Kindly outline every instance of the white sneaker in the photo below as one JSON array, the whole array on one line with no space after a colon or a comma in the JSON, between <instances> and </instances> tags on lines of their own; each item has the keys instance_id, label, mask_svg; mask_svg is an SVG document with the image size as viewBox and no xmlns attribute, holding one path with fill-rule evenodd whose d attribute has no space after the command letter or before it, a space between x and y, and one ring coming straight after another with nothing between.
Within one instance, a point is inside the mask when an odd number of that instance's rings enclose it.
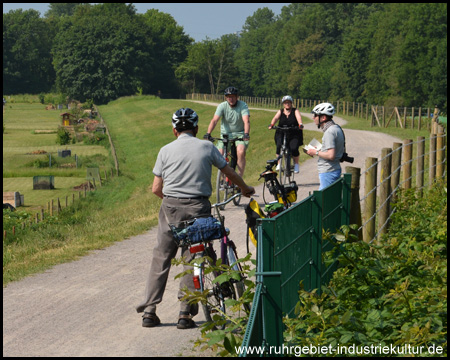
<instances>
[{"instance_id":1,"label":"white sneaker","mask_svg":"<svg viewBox=\"0 0 450 360\"><path fill-rule=\"evenodd\" d=\"M280 163L278 163L276 167L276 171L280 171Z\"/></svg>"},{"instance_id":2,"label":"white sneaker","mask_svg":"<svg viewBox=\"0 0 450 360\"><path fill-rule=\"evenodd\" d=\"M295 164L294 167L294 173L297 174L299 173L299 164Z\"/></svg>"}]
</instances>

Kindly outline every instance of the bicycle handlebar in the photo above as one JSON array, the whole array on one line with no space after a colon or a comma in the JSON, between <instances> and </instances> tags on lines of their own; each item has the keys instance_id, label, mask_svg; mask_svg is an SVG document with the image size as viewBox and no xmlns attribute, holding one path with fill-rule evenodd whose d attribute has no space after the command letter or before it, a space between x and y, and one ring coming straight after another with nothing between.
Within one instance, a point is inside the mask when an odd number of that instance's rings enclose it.
<instances>
[{"instance_id":1,"label":"bicycle handlebar","mask_svg":"<svg viewBox=\"0 0 450 360\"><path fill-rule=\"evenodd\" d=\"M231 139L227 138L216 138L212 137L209 139L213 142L216 141L220 141L225 142L223 141L233 142L240 141L244 141L244 138L235 138Z\"/></svg>"},{"instance_id":2,"label":"bicycle handlebar","mask_svg":"<svg viewBox=\"0 0 450 360\"><path fill-rule=\"evenodd\" d=\"M272 129L285 131L294 130L302 129L303 128L298 126L284 127L276 126L272 126L271 130Z\"/></svg>"},{"instance_id":3,"label":"bicycle handlebar","mask_svg":"<svg viewBox=\"0 0 450 360\"><path fill-rule=\"evenodd\" d=\"M223 202L221 203L212 204L211 207L212 208L214 208L222 206L227 204L231 201L239 196L243 195L241 193L238 193L234 194L234 195Z\"/></svg>"}]
</instances>

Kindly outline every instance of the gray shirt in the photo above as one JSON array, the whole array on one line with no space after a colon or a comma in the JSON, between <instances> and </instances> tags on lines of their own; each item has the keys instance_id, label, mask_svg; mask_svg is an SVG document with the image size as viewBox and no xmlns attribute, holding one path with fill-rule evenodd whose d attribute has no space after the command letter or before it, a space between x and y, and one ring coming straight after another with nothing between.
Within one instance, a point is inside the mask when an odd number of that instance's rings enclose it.
<instances>
[{"instance_id":1,"label":"gray shirt","mask_svg":"<svg viewBox=\"0 0 450 360\"><path fill-rule=\"evenodd\" d=\"M211 196L212 190L211 178L212 170L212 165L220 169L224 168L227 162L214 145L208 141L198 139L190 134L184 133L179 136L176 140L161 148L159 153L153 171L153 175L163 178L163 195L182 198L189 198L201 196Z\"/></svg>"},{"instance_id":2,"label":"gray shirt","mask_svg":"<svg viewBox=\"0 0 450 360\"><path fill-rule=\"evenodd\" d=\"M333 148L336 150L335 157L334 161L330 161L319 157L318 164L318 172L323 173L332 172L341 169L340 164L340 159L344 152L344 144L345 142L343 133L339 126L335 125L332 125L325 131L322 140L322 146L321 151L325 152L329 149Z\"/></svg>"}]
</instances>

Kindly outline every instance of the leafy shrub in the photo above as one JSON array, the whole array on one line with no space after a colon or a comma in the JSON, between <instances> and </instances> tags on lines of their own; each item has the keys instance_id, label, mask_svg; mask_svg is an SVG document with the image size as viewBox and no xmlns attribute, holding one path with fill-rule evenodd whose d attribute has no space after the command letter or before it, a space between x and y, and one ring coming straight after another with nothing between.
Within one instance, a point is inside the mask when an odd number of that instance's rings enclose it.
<instances>
[{"instance_id":1,"label":"leafy shrub","mask_svg":"<svg viewBox=\"0 0 450 360\"><path fill-rule=\"evenodd\" d=\"M236 299L229 298L225 300L226 308L226 313L222 313L218 308L216 314L212 316L214 323L206 322L201 326L201 338L195 342L195 346L200 346L202 350L210 349L217 351L218 355L223 356L236 355L236 348L242 344L249 315L248 311L253 300L255 288L255 283L249 279L255 275L256 269L256 261L251 258L252 254L250 252L246 257L238 260L242 268L242 273L234 269L228 265L223 264L219 261L216 265L211 265L211 259L207 257L197 258L188 263L182 258L172 260L172 264L177 265L189 265L200 264L208 259L208 265L205 271L206 273L217 272L221 274L213 281L222 285L227 282L244 277L245 290L240 298ZM185 287L183 300L191 304L198 303L201 309L200 303L206 304L211 300L207 290L203 292L197 291L190 291ZM176 276L176 279L193 272L193 270L186 270ZM216 330L216 327L226 324L225 330Z\"/></svg>"},{"instance_id":2,"label":"leafy shrub","mask_svg":"<svg viewBox=\"0 0 450 360\"><path fill-rule=\"evenodd\" d=\"M96 133L92 133L94 134L90 134L87 136L83 136L83 143L89 145L101 145L107 147L109 146L109 142L108 138L106 134Z\"/></svg>"},{"instance_id":3,"label":"leafy shrub","mask_svg":"<svg viewBox=\"0 0 450 360\"><path fill-rule=\"evenodd\" d=\"M33 167L38 168L42 168L49 167L49 160L48 158L46 159L37 159L32 162L33 166Z\"/></svg>"},{"instance_id":4,"label":"leafy shrub","mask_svg":"<svg viewBox=\"0 0 450 360\"><path fill-rule=\"evenodd\" d=\"M446 188L438 185L426 192L422 198L418 199L413 191L407 191L400 195L388 234L379 241L379 246L360 242L349 242L349 229L344 227L344 233L338 236L348 239L342 246L343 251L339 258L340 267L334 274L328 286L322 288L323 292L319 297L316 291L311 292L301 291L296 309L299 318L284 320L287 327L285 338L289 345L298 346L320 345L325 346L369 346L373 345L418 346L425 345L421 356L427 355L427 345L442 346L446 355L447 341L447 204Z\"/></svg>"},{"instance_id":5,"label":"leafy shrub","mask_svg":"<svg viewBox=\"0 0 450 360\"><path fill-rule=\"evenodd\" d=\"M39 102L42 104L46 103L45 102L45 95L44 93L40 93L39 95L38 93Z\"/></svg>"},{"instance_id":6,"label":"leafy shrub","mask_svg":"<svg viewBox=\"0 0 450 360\"><path fill-rule=\"evenodd\" d=\"M61 145L65 145L70 143L71 137L69 132L65 129L61 127L60 127L57 132L57 138L56 143Z\"/></svg>"}]
</instances>

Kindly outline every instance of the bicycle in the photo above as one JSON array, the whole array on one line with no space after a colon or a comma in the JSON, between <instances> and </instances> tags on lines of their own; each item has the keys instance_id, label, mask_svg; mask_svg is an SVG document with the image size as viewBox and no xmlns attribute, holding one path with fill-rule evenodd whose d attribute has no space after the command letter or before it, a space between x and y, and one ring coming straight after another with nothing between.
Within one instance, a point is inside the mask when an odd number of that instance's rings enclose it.
<instances>
[{"instance_id":1,"label":"bicycle","mask_svg":"<svg viewBox=\"0 0 450 360\"><path fill-rule=\"evenodd\" d=\"M288 184L281 185L278 179L278 173L272 168L278 164L278 159L274 159L272 160L268 160L265 170L260 174L259 181L262 177L264 179L263 198L265 205L265 213L260 207L258 203L252 197L249 203L245 208L247 229L246 236L246 241L247 253L249 253L249 241L251 240L256 247L257 245L257 219L267 217L272 218L290 207L297 199L298 186L294 180ZM265 189L267 188L270 194L274 197L274 201L268 202L265 197Z\"/></svg>"},{"instance_id":2,"label":"bicycle","mask_svg":"<svg viewBox=\"0 0 450 360\"><path fill-rule=\"evenodd\" d=\"M292 127L284 126L273 126L272 129L279 130L283 132L283 140L280 153L277 159L277 163L281 159L279 175L281 185L288 184L294 180L294 174L292 161L292 157L290 148L287 144L287 133L293 130L297 130L300 128L297 126L290 126Z\"/></svg>"},{"instance_id":3,"label":"bicycle","mask_svg":"<svg viewBox=\"0 0 450 360\"><path fill-rule=\"evenodd\" d=\"M290 181L289 184L281 184L277 176L277 172L273 168L278 162L278 158L273 160L268 160L265 170L260 174L259 181L262 177L264 179L263 196L264 202L266 205L273 204L273 202L267 202L265 198L265 188L269 189L269 193L274 197L274 202L282 204L285 210L292 205L292 203L296 201L298 187L295 181Z\"/></svg>"},{"instance_id":4,"label":"bicycle","mask_svg":"<svg viewBox=\"0 0 450 360\"><path fill-rule=\"evenodd\" d=\"M237 260L238 258L236 247L234 243L229 237L230 230L225 228L224 219L219 210L222 205L225 205L241 194L236 194L221 203L217 203L212 205L216 212L216 217L211 216L207 218L194 219L175 224L169 224L175 239L179 247L188 246L191 254L195 254L192 261L194 264L193 280L195 289L207 294L207 299L206 304L202 304L203 311L207 322L216 322L215 315L218 315L220 320L224 319L226 312L226 299L237 299L241 297L245 290L244 278L241 265ZM227 265L235 271L231 278L221 283L215 280L226 271ZM220 257L218 257L213 245L214 240L220 240ZM218 321L219 325L215 324L214 328L223 330L226 325L226 321ZM249 312L249 306L245 306L245 311ZM203 261L197 260L203 257ZM197 227L194 224L199 223Z\"/></svg>"},{"instance_id":5,"label":"bicycle","mask_svg":"<svg viewBox=\"0 0 450 360\"><path fill-rule=\"evenodd\" d=\"M236 194L240 194L240 190L228 179L228 177L219 170L218 171L216 183L216 197L217 203L223 202ZM236 141L244 141L244 138L238 138L230 139L227 134L222 134L223 138L211 138L211 141L221 141L224 146L224 157L229 165L235 170L237 165ZM239 195L238 197L234 197L233 203L237 206L240 204L241 196ZM222 210L224 209L225 205L223 205Z\"/></svg>"}]
</instances>

